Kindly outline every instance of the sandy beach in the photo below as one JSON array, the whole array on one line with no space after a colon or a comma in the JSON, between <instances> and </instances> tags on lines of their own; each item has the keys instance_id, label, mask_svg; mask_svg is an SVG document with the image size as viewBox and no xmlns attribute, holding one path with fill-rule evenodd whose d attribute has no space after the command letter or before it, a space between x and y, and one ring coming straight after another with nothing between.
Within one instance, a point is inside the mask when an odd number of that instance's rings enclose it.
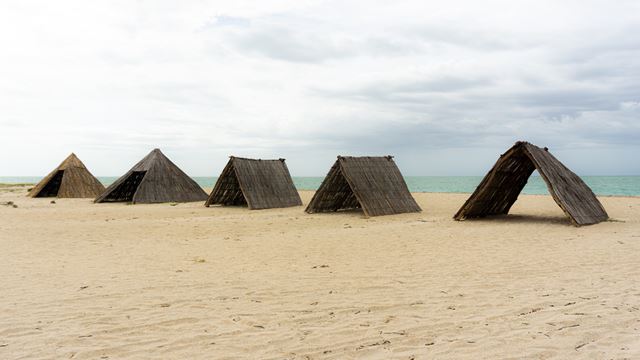
<instances>
[{"instance_id":1,"label":"sandy beach","mask_svg":"<svg viewBox=\"0 0 640 360\"><path fill-rule=\"evenodd\" d=\"M573 227L549 196L521 195L508 217L459 222L451 218L469 194L414 193L423 213L364 218L361 212L306 215L303 207L254 211L236 207L205 207L200 203L143 205L95 204L89 199L60 199L26 198L27 186L0 188L0 203L14 202L18 207L0 205L0 359L495 359L640 359L640 197L600 197L612 221L579 228ZM313 192L300 192L306 206Z\"/></svg>"}]
</instances>

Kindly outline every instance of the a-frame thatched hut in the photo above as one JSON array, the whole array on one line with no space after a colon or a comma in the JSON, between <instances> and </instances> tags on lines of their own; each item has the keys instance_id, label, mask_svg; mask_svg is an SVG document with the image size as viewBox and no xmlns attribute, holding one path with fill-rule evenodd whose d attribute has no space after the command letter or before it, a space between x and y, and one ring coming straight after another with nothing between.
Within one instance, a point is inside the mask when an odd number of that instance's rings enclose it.
<instances>
[{"instance_id":1,"label":"a-frame thatched hut","mask_svg":"<svg viewBox=\"0 0 640 360\"><path fill-rule=\"evenodd\" d=\"M89 171L76 155L72 153L55 169L45 177L29 191L28 196L35 197L83 198L92 198L100 194L105 188Z\"/></svg>"},{"instance_id":2,"label":"a-frame thatched hut","mask_svg":"<svg viewBox=\"0 0 640 360\"><path fill-rule=\"evenodd\" d=\"M154 203L171 202L187 202L204 201L208 196L199 185L172 162L158 149L154 149L131 169L107 188L102 194L95 199L95 203L108 202Z\"/></svg>"},{"instance_id":3,"label":"a-frame thatched hut","mask_svg":"<svg viewBox=\"0 0 640 360\"><path fill-rule=\"evenodd\" d=\"M332 167L313 197L306 210L307 213L328 212L361 208L366 216L377 216L422 211L411 195L401 173L393 160L393 156L379 157L352 157L338 156L337 160Z\"/></svg>"},{"instance_id":4,"label":"a-frame thatched hut","mask_svg":"<svg viewBox=\"0 0 640 360\"><path fill-rule=\"evenodd\" d=\"M205 204L207 206L218 204L223 205L246 205L250 209L261 209L289 207L303 205L300 197L294 185L284 159L272 160L249 159L231 156L229 161L222 172Z\"/></svg>"},{"instance_id":5,"label":"a-frame thatched hut","mask_svg":"<svg viewBox=\"0 0 640 360\"><path fill-rule=\"evenodd\" d=\"M546 183L550 194L574 225L578 226L598 223L609 218L607 213L590 188L574 173L566 167L549 152L547 148L543 149L526 142L518 142L502 155L471 196L454 216L456 220L494 215L507 214L526 184L529 177L536 169Z\"/></svg>"}]
</instances>

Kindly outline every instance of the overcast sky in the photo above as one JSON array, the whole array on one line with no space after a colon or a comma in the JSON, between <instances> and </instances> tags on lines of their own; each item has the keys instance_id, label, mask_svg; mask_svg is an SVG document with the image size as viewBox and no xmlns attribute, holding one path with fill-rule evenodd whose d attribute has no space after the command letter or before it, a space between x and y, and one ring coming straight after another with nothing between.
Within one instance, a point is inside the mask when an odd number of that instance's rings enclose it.
<instances>
[{"instance_id":1,"label":"overcast sky","mask_svg":"<svg viewBox=\"0 0 640 360\"><path fill-rule=\"evenodd\" d=\"M156 146L192 176L216 176L231 155L268 158L286 157L292 175L325 175L337 155L394 155L405 175L483 175L502 152L520 138L548 148L570 168L582 175L640 175L640 1L453 1L282 1L278 0L240 1L1 1L0 5L0 175L43 175L51 170L73 150L96 175L120 175Z\"/></svg>"}]
</instances>

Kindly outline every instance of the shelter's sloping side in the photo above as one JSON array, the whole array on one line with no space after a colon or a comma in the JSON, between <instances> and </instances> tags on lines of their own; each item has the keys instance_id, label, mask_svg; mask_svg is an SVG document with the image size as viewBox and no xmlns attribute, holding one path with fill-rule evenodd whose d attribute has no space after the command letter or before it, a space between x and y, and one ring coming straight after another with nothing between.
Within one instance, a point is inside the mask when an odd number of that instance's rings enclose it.
<instances>
[{"instance_id":1,"label":"shelter's sloping side","mask_svg":"<svg viewBox=\"0 0 640 360\"><path fill-rule=\"evenodd\" d=\"M385 157L339 157L341 170L364 211L366 216L375 216L396 214L422 211L411 194L402 175L391 156Z\"/></svg>"},{"instance_id":2,"label":"shelter's sloping side","mask_svg":"<svg viewBox=\"0 0 640 360\"><path fill-rule=\"evenodd\" d=\"M247 204L235 172L233 159L230 159L215 184L210 195L205 203L205 206L216 205L235 206Z\"/></svg>"},{"instance_id":3,"label":"shelter's sloping side","mask_svg":"<svg viewBox=\"0 0 640 360\"><path fill-rule=\"evenodd\" d=\"M302 205L301 199L295 187L287 167L283 159L275 160L260 160L240 158L232 158L235 173L245 199L250 209L261 209L289 207Z\"/></svg>"},{"instance_id":4,"label":"shelter's sloping side","mask_svg":"<svg viewBox=\"0 0 640 360\"><path fill-rule=\"evenodd\" d=\"M147 173L138 187L138 190L133 197L133 203L149 203L206 201L207 195L198 184L186 174L159 150L155 149L152 153L156 153L148 165Z\"/></svg>"},{"instance_id":5,"label":"shelter's sloping side","mask_svg":"<svg viewBox=\"0 0 640 360\"><path fill-rule=\"evenodd\" d=\"M133 198L133 203L151 203L174 202L187 202L204 201L207 199L207 195L199 185L158 150L158 153L139 186Z\"/></svg>"},{"instance_id":6,"label":"shelter's sloping side","mask_svg":"<svg viewBox=\"0 0 640 360\"><path fill-rule=\"evenodd\" d=\"M134 203L188 202L206 200L207 195L198 184L175 165L158 149L155 149L144 158L125 174L108 187L94 202L101 202L108 201L113 192L119 189L120 185L125 184L131 176L138 176L143 173L145 175L139 183L131 200Z\"/></svg>"},{"instance_id":7,"label":"shelter's sloping side","mask_svg":"<svg viewBox=\"0 0 640 360\"><path fill-rule=\"evenodd\" d=\"M362 208L342 173L338 159L331 168L318 189L314 194L305 211L308 213L327 212L332 212L340 210L344 210L357 209Z\"/></svg>"},{"instance_id":8,"label":"shelter's sloping side","mask_svg":"<svg viewBox=\"0 0 640 360\"><path fill-rule=\"evenodd\" d=\"M545 182L554 200L571 220L573 224L578 226L597 223L607 219L608 215L592 191L579 177L560 162L547 150L526 142L517 142L513 147L503 154L466 202L454 216L456 220L502 214L507 214L509 210L526 184L528 179L533 171L537 169Z\"/></svg>"},{"instance_id":9,"label":"shelter's sloping side","mask_svg":"<svg viewBox=\"0 0 640 360\"><path fill-rule=\"evenodd\" d=\"M55 196L63 198L92 198L104 191L104 186L93 176L82 162L76 155L72 153L56 168L31 189L28 196L37 197L47 186L51 187L50 181L54 180L58 182ZM58 178L61 173L63 178Z\"/></svg>"},{"instance_id":10,"label":"shelter's sloping side","mask_svg":"<svg viewBox=\"0 0 640 360\"><path fill-rule=\"evenodd\" d=\"M494 215L507 214L512 206L527 183L528 179L535 169L535 166L526 153L521 145L517 144L502 154L491 170L487 174L473 193L459 210L454 217L457 220Z\"/></svg>"},{"instance_id":11,"label":"shelter's sloping side","mask_svg":"<svg viewBox=\"0 0 640 360\"><path fill-rule=\"evenodd\" d=\"M65 198L93 198L103 192L106 188L85 168L72 167L64 170L63 180L58 192L58 197Z\"/></svg>"},{"instance_id":12,"label":"shelter's sloping side","mask_svg":"<svg viewBox=\"0 0 640 360\"><path fill-rule=\"evenodd\" d=\"M591 189L585 184L583 180L565 166L549 152L534 145L526 143L525 147L539 172L547 184L549 191L556 202L571 219L574 224L579 225L586 225L598 223L608 219L608 215L599 201Z\"/></svg>"}]
</instances>

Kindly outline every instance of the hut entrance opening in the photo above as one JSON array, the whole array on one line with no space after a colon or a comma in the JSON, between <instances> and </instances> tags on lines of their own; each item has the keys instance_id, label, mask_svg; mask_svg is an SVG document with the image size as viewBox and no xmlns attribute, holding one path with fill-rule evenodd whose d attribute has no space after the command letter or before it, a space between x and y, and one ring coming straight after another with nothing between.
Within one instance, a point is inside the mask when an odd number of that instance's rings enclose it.
<instances>
[{"instance_id":1,"label":"hut entrance opening","mask_svg":"<svg viewBox=\"0 0 640 360\"><path fill-rule=\"evenodd\" d=\"M327 180L328 181L327 186L320 196L320 200L318 206L319 211L333 211L346 210L361 209L361 206L352 189L342 171L340 166L336 166L332 174Z\"/></svg>"},{"instance_id":2,"label":"hut entrance opening","mask_svg":"<svg viewBox=\"0 0 640 360\"><path fill-rule=\"evenodd\" d=\"M247 206L247 202L244 196L233 165L232 163L225 168L220 178L216 184L219 196L217 203L226 206Z\"/></svg>"},{"instance_id":3,"label":"hut entrance opening","mask_svg":"<svg viewBox=\"0 0 640 360\"><path fill-rule=\"evenodd\" d=\"M106 202L132 202L136 191L143 179L146 174L146 171L133 171L129 177L124 181L115 189L103 200Z\"/></svg>"},{"instance_id":4,"label":"hut entrance opening","mask_svg":"<svg viewBox=\"0 0 640 360\"><path fill-rule=\"evenodd\" d=\"M59 191L62 181L64 173L64 170L59 170L35 197L56 197Z\"/></svg>"},{"instance_id":5,"label":"hut entrance opening","mask_svg":"<svg viewBox=\"0 0 640 360\"><path fill-rule=\"evenodd\" d=\"M492 214L507 214L512 206L527 183L529 178L536 169L534 163L524 151L517 151L503 158L501 163L497 165L493 175L488 181L487 191L483 194L481 201L475 202L472 206L471 212L475 213Z\"/></svg>"}]
</instances>

